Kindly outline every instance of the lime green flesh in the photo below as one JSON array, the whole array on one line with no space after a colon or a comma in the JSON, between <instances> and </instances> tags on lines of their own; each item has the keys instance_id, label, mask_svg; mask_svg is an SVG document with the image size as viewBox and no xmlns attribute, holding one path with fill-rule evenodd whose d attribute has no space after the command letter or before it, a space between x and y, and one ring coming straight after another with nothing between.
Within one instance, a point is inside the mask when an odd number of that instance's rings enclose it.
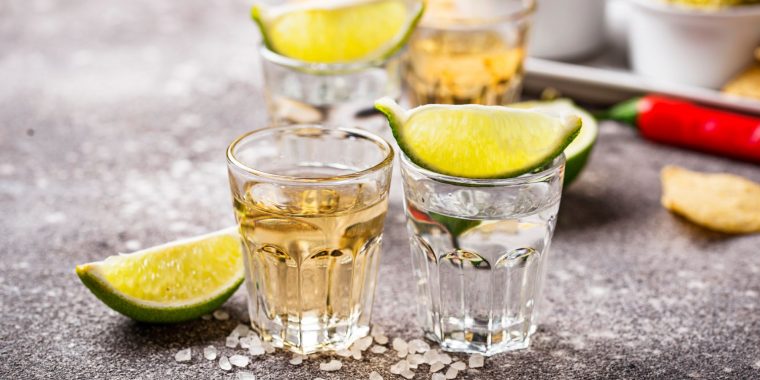
<instances>
[{"instance_id":1,"label":"lime green flesh","mask_svg":"<svg viewBox=\"0 0 760 380\"><path fill-rule=\"evenodd\" d=\"M233 294L243 281L243 267L240 241L236 230L230 229L192 239L170 243L127 255L111 256L102 261L77 266L76 271L81 280L100 300L113 309L138 321L158 323L180 322L197 318L218 308Z\"/></svg>"},{"instance_id":2,"label":"lime green flesh","mask_svg":"<svg viewBox=\"0 0 760 380\"><path fill-rule=\"evenodd\" d=\"M579 134L564 151L567 160L564 181L564 185L567 186L573 182L583 170L587 162L598 136L598 124L595 118L591 114L575 105L570 99L559 99L551 101L537 101L517 103L509 106L524 109L532 109L557 115L564 113L573 113L581 117L582 121L582 127Z\"/></svg>"},{"instance_id":3,"label":"lime green flesh","mask_svg":"<svg viewBox=\"0 0 760 380\"><path fill-rule=\"evenodd\" d=\"M334 7L318 2L313 2L319 7L304 7L278 12L277 7L266 8L256 5L252 10L252 17L259 26L266 44L272 50L282 55L307 62L324 63L350 62L390 56L403 46L420 17L424 7L418 3L414 9L404 0L374 0L342 3Z\"/></svg>"},{"instance_id":4,"label":"lime green flesh","mask_svg":"<svg viewBox=\"0 0 760 380\"><path fill-rule=\"evenodd\" d=\"M581 125L581 118L570 116L564 118L554 117L538 112L498 106L463 105L426 105L405 112L392 99L384 98L376 102L376 107L387 116L397 142L406 155L419 166L446 175L469 178L507 178L520 175L547 164L562 152L579 132Z\"/></svg>"}]
</instances>

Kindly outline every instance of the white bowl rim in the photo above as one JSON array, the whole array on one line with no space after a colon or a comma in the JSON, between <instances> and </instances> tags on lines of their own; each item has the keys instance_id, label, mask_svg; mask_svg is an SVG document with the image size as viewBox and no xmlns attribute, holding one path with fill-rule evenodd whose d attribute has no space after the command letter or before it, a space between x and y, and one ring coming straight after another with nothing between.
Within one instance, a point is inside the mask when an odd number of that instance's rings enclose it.
<instances>
[{"instance_id":1,"label":"white bowl rim","mask_svg":"<svg viewBox=\"0 0 760 380\"><path fill-rule=\"evenodd\" d=\"M760 3L748 5L732 6L715 9L700 9L700 8L669 4L663 1L655 0L627 0L647 9L677 16L713 18L760 17Z\"/></svg>"}]
</instances>

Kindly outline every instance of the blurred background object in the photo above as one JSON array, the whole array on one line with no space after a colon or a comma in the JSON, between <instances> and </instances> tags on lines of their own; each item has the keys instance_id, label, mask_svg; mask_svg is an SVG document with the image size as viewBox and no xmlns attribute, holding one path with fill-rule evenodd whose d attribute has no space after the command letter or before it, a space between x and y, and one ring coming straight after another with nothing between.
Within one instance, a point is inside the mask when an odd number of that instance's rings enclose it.
<instances>
[{"instance_id":1,"label":"blurred background object","mask_svg":"<svg viewBox=\"0 0 760 380\"><path fill-rule=\"evenodd\" d=\"M456 104L508 104L518 99L522 83L526 41L531 17L535 4L535 0L509 0L505 1L489 0L470 1L460 0L428 0L426 14L409 42L406 81L410 103L414 106L431 103Z\"/></svg>"},{"instance_id":2,"label":"blurred background object","mask_svg":"<svg viewBox=\"0 0 760 380\"><path fill-rule=\"evenodd\" d=\"M582 58L592 55L602 48L605 42L604 25L606 0L540 0L537 6L529 46L529 55L548 59L567 60Z\"/></svg>"},{"instance_id":3,"label":"blurred background object","mask_svg":"<svg viewBox=\"0 0 760 380\"><path fill-rule=\"evenodd\" d=\"M760 6L745 6L706 10L669 5L650 0L632 0L632 15L629 34L631 66L636 73L660 80L715 89L719 88L752 62L752 52L760 41Z\"/></svg>"}]
</instances>

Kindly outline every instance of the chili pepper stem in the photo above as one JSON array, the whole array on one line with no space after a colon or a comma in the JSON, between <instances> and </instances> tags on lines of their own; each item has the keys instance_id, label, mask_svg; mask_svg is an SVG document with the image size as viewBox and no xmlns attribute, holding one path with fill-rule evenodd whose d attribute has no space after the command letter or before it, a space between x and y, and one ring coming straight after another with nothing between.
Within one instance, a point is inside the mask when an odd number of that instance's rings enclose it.
<instances>
[{"instance_id":1,"label":"chili pepper stem","mask_svg":"<svg viewBox=\"0 0 760 380\"><path fill-rule=\"evenodd\" d=\"M620 103L614 106L605 113L605 118L620 121L635 126L638 118L639 110L639 104L642 98L638 97Z\"/></svg>"}]
</instances>

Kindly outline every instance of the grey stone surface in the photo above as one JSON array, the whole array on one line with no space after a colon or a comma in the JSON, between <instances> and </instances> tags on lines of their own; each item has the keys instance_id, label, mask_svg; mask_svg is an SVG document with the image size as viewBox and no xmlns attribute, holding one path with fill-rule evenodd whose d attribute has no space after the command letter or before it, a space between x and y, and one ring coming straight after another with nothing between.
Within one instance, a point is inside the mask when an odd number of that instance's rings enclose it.
<instances>
[{"instance_id":1,"label":"grey stone surface","mask_svg":"<svg viewBox=\"0 0 760 380\"><path fill-rule=\"evenodd\" d=\"M243 1L211 2L196 0L180 1L0 0L0 276L0 379L229 379L235 377L202 358L202 348L212 343L228 356L235 351L224 347L224 338L245 315L243 295L239 293L224 307L233 315L229 321L196 321L174 326L152 326L132 322L102 305L81 285L72 270L76 264L224 227L232 222L223 151L232 138L263 123L265 117L254 47L258 38ZM487 359L484 369L459 375L465 379L612 378L637 379L684 378L760 378L760 236L726 237L688 224L660 208L658 170L668 163L695 169L736 173L760 182L759 166L649 144L637 138L632 130L606 122L588 170L565 193L553 247L547 294L548 309L531 349ZM390 214L373 319L393 336L420 337L413 318L412 283L400 204L393 203ZM319 373L317 359L298 367L288 365L286 354L255 358L249 369L261 379L366 379L372 369L391 379L389 355L369 355L362 361L345 360L340 372ZM194 349L191 363L175 363L173 354L186 346Z\"/></svg>"}]
</instances>

